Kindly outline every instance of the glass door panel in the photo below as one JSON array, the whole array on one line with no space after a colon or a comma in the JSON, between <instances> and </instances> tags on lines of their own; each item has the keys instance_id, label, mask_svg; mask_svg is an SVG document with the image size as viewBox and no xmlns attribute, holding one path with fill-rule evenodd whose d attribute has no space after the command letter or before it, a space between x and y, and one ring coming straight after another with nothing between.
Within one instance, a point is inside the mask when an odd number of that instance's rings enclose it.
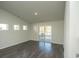
<instances>
[{"instance_id":1,"label":"glass door panel","mask_svg":"<svg viewBox=\"0 0 79 59\"><path fill-rule=\"evenodd\" d=\"M51 35L51 26L39 26L39 40L41 41L45 41L50 42L51 38L52 40Z\"/></svg>"}]
</instances>

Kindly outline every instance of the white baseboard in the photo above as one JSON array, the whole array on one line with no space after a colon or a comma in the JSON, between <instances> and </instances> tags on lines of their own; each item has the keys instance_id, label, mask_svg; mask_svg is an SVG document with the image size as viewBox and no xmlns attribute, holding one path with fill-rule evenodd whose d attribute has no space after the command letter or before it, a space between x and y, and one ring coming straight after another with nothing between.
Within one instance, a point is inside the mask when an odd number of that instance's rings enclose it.
<instances>
[{"instance_id":1,"label":"white baseboard","mask_svg":"<svg viewBox=\"0 0 79 59\"><path fill-rule=\"evenodd\" d=\"M19 42L14 44L11 44L7 46L4 46L0 47L0 49L3 49L13 46L23 43L28 41L30 40L26 40L26 41Z\"/></svg>"},{"instance_id":2,"label":"white baseboard","mask_svg":"<svg viewBox=\"0 0 79 59\"><path fill-rule=\"evenodd\" d=\"M52 43L64 45L64 43L57 42L49 41ZM39 40L33 40L36 41L41 41Z\"/></svg>"}]
</instances>

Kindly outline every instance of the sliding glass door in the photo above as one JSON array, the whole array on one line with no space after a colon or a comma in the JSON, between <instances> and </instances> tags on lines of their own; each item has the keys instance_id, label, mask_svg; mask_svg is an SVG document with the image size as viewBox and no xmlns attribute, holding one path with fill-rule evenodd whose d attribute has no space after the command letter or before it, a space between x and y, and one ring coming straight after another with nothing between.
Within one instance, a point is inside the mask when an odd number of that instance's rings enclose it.
<instances>
[{"instance_id":1,"label":"sliding glass door","mask_svg":"<svg viewBox=\"0 0 79 59\"><path fill-rule=\"evenodd\" d=\"M52 27L49 25L43 25L39 26L39 40L42 41L50 42L52 38L52 31L51 33Z\"/></svg>"}]
</instances>

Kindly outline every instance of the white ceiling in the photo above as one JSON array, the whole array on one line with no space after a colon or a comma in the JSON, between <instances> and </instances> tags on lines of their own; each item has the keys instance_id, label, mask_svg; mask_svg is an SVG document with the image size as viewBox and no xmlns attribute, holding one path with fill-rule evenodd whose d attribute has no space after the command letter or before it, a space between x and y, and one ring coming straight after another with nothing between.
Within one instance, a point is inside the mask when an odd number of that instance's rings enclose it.
<instances>
[{"instance_id":1,"label":"white ceiling","mask_svg":"<svg viewBox=\"0 0 79 59\"><path fill-rule=\"evenodd\" d=\"M3 1L1 2L0 3L0 7L8 11L21 18L22 18L22 20L30 22L30 23L35 22L49 21L51 21L58 20L56 21L60 20L64 20L64 14L65 6L65 2L63 1L9 1L5 2L7 1ZM34 12L37 12L38 14L39 15L34 15Z\"/></svg>"}]
</instances>

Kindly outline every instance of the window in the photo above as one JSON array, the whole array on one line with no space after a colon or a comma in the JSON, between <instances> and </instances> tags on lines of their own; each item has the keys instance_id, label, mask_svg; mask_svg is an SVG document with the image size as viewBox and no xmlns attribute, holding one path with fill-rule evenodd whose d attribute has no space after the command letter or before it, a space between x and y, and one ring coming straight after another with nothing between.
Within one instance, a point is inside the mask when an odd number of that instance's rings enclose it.
<instances>
[{"instance_id":1,"label":"window","mask_svg":"<svg viewBox=\"0 0 79 59\"><path fill-rule=\"evenodd\" d=\"M14 25L14 30L20 30L20 26L18 25Z\"/></svg>"},{"instance_id":2,"label":"window","mask_svg":"<svg viewBox=\"0 0 79 59\"><path fill-rule=\"evenodd\" d=\"M27 26L25 25L23 25L23 30L27 30Z\"/></svg>"},{"instance_id":3,"label":"window","mask_svg":"<svg viewBox=\"0 0 79 59\"><path fill-rule=\"evenodd\" d=\"M8 24L0 24L0 31L3 30L8 30Z\"/></svg>"}]
</instances>

